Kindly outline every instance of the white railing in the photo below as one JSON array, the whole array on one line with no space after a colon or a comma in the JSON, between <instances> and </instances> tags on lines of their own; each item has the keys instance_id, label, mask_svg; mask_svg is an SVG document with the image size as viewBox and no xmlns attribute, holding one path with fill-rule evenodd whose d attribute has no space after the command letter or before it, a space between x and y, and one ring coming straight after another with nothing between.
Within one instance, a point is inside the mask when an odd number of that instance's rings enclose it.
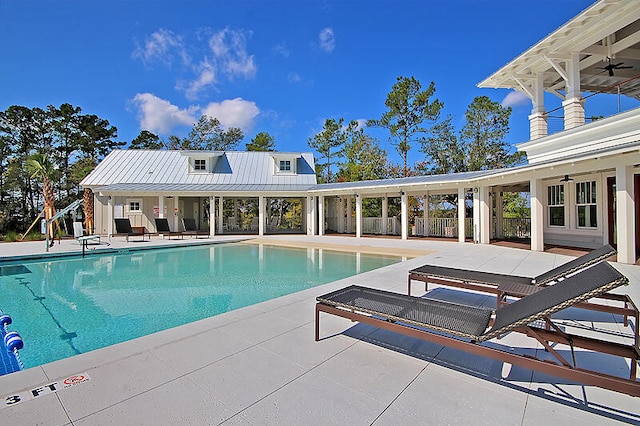
<instances>
[{"instance_id":1,"label":"white railing","mask_svg":"<svg viewBox=\"0 0 640 426\"><path fill-rule=\"evenodd\" d=\"M531 218L525 217L523 218L503 218L502 223L502 235L497 235L497 229L496 224L494 219L493 228L493 235L502 238L530 238L531 234Z\"/></svg>"},{"instance_id":2,"label":"white railing","mask_svg":"<svg viewBox=\"0 0 640 426\"><path fill-rule=\"evenodd\" d=\"M362 230L363 234L375 234L382 235L383 233L382 224L383 226L383 218L379 217L364 217L363 220L363 228ZM387 220L387 235L401 235L401 223L399 219L395 217L388 217Z\"/></svg>"},{"instance_id":3,"label":"white railing","mask_svg":"<svg viewBox=\"0 0 640 426\"><path fill-rule=\"evenodd\" d=\"M458 222L457 218L429 218L429 229L428 236L447 237L458 237ZM416 235L425 236L424 222L424 218L416 217L415 219L416 231ZM469 237L473 236L473 222L472 218L465 218L465 235Z\"/></svg>"}]
</instances>

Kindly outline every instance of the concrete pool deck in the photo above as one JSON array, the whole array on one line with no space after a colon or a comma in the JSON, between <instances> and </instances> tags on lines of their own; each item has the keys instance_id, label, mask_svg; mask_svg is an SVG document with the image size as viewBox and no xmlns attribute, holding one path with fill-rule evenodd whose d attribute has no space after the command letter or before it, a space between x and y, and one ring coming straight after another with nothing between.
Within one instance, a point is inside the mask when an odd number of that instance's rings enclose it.
<instances>
[{"instance_id":1,"label":"concrete pool deck","mask_svg":"<svg viewBox=\"0 0 640 426\"><path fill-rule=\"evenodd\" d=\"M497 362L331 316L321 316L321 342L314 342L314 297L352 283L405 293L408 270L426 263L521 275L534 275L572 259L568 256L488 245L439 241L341 237L266 236L261 241L289 245L340 245L355 249L362 245L387 253L407 254L407 260L397 264L91 352L0 377L0 396L27 395L34 389L40 396L0 409L0 424L92 425L97 424L223 424L227 425L302 424L394 425L399 424L501 424L578 423L589 424L640 423L640 399L589 386L584 386L514 367L509 369ZM578 310L581 328L607 329L618 336L630 334L610 316ZM24 256L45 252L44 243L0 243L0 256ZM493 297L437 287L438 296L491 307L495 302ZM640 266L612 264L630 279L630 285L619 289L640 303ZM150 242L135 243L113 238L110 248L135 248L170 244L156 236ZM501 345L531 346L531 340L513 333L500 340ZM170 240L171 244L209 243L240 239L217 236L211 240L199 239ZM52 247L52 253L78 252L80 246L71 240ZM87 373L90 380L63 389L63 379ZM414 294L420 294L421 285L415 284ZM53 382L58 392L50 392Z\"/></svg>"}]
</instances>

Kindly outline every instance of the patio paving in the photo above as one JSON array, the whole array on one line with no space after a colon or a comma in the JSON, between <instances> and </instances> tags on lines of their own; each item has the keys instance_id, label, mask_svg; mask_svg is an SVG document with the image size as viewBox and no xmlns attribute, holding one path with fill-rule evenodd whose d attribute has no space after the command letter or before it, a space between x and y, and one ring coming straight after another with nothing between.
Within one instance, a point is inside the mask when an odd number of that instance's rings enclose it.
<instances>
[{"instance_id":1,"label":"patio paving","mask_svg":"<svg viewBox=\"0 0 640 426\"><path fill-rule=\"evenodd\" d=\"M321 342L314 342L314 297L352 283L406 293L407 271L425 263L531 276L570 260L569 256L489 245L423 240L331 238L286 235L263 237L265 243L360 246L365 245L401 254L429 253L377 270L80 355L0 377L0 393L3 398L37 388L42 396L0 408L0 425L42 424L53 425L134 424L216 424L235 425L304 424L308 425L487 424L524 425L546 423L597 424L640 423L640 399L531 372L494 361L328 315L321 317ZM110 246L99 246L97 250L149 247L157 245L205 243L239 240L238 236L218 236L212 239L163 240L155 236L150 242L134 243L114 238ZM45 251L44 242L0 243L0 257L38 255ZM496 303L491 296L467 293L450 288L435 288L436 295L488 307ZM613 264L630 279L630 285L619 289L640 303L640 266ZM620 333L621 326L604 315L581 311L581 322L585 327L608 328ZM85 372L91 379L52 394L45 386ZM532 341L512 332L498 343L527 347ZM81 250L74 241L63 241L50 250L57 255ZM422 284L415 283L414 294L421 294Z\"/></svg>"}]
</instances>

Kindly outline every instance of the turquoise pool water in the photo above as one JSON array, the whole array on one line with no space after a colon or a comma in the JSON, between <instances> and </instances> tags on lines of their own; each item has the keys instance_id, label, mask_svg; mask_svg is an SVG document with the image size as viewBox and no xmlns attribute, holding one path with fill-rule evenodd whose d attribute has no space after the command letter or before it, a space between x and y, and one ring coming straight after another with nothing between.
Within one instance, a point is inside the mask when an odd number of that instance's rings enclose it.
<instances>
[{"instance_id":1,"label":"turquoise pool water","mask_svg":"<svg viewBox=\"0 0 640 426\"><path fill-rule=\"evenodd\" d=\"M402 258L362 254L239 244L217 244L204 246L157 249L123 253L0 265L0 308L13 317L12 329L19 332L26 344L20 354L26 368L86 352L309 288L398 262Z\"/></svg>"}]
</instances>

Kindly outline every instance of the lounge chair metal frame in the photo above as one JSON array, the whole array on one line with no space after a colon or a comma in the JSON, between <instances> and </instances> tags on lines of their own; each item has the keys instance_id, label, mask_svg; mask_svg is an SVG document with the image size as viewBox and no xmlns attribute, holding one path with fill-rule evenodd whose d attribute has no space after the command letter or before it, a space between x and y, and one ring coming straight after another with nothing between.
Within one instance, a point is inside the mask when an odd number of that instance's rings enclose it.
<instances>
[{"instance_id":1,"label":"lounge chair metal frame","mask_svg":"<svg viewBox=\"0 0 640 426\"><path fill-rule=\"evenodd\" d=\"M635 396L640 396L640 383L636 378L640 353L637 337L631 345L566 333L551 318L552 314L568 307L578 304L628 282L627 278L606 263L600 263L552 286L544 288L534 294L494 310L472 307L439 300L421 298L357 286L350 286L317 298L315 324L315 340L319 340L320 311L457 349L558 377ZM631 364L629 378L613 376L602 372L580 368L576 364L574 347L630 359ZM556 358L556 362L486 346L482 342L500 337L509 332L522 333L542 344L547 352ZM554 349L554 343L569 345L573 360L566 359ZM543 327L537 326L541 322L545 323ZM639 321L636 316L636 330Z\"/></svg>"}]
</instances>

